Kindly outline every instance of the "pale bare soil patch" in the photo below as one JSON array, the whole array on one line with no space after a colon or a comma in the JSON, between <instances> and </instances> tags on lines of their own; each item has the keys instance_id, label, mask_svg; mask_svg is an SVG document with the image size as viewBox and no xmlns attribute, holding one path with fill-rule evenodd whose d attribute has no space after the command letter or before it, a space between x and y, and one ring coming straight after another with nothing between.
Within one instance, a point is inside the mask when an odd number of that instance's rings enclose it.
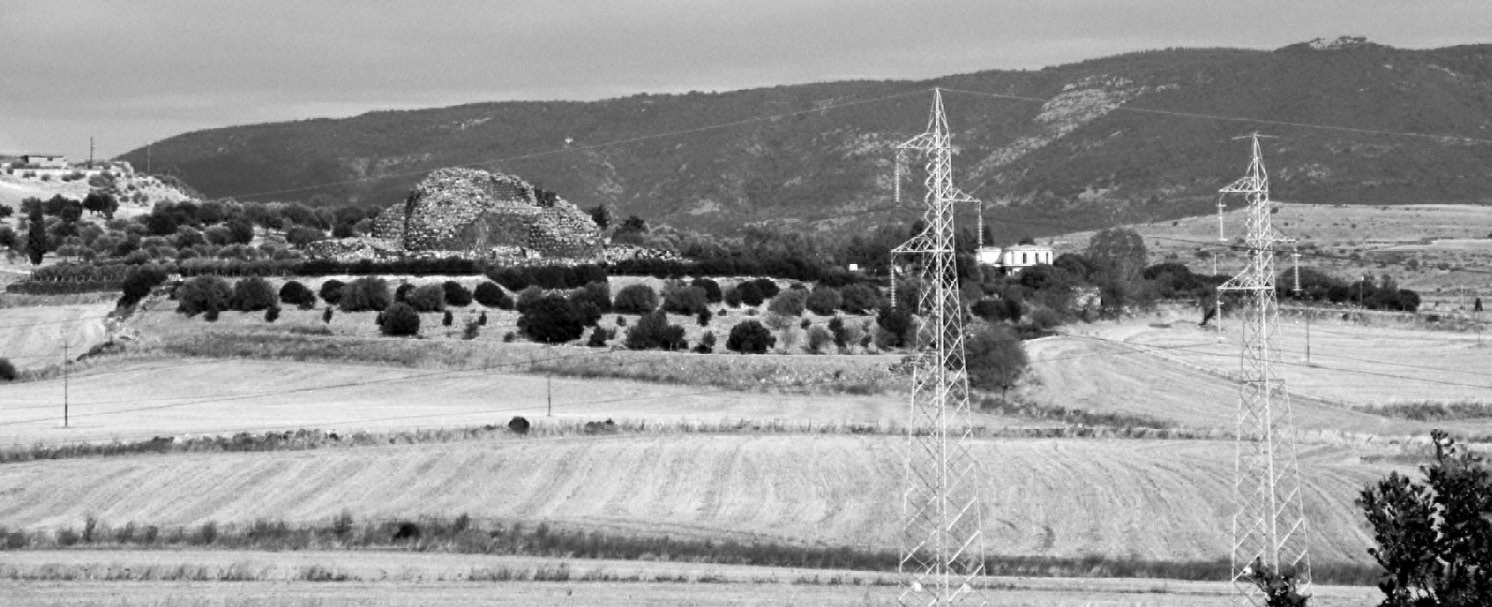
<instances>
[{"instance_id":1,"label":"pale bare soil patch","mask_svg":"<svg viewBox=\"0 0 1492 607\"><path fill-rule=\"evenodd\" d=\"M111 301L53 306L0 307L0 357L8 358L20 369L32 369L61 364L63 357L63 341L67 342L70 356L85 354L89 348L105 341L104 317L115 307Z\"/></svg>"},{"instance_id":2,"label":"pale bare soil patch","mask_svg":"<svg viewBox=\"0 0 1492 607\"><path fill-rule=\"evenodd\" d=\"M446 445L417 445L268 453L181 454L18 463L0 467L0 519L12 526L32 528L78 527L89 514L115 527L129 521L162 525L247 522L261 518L322 522L346 508L358 519L467 513L478 518L559 524L622 534L659 534L884 549L898 545L903 438L877 436L644 435L640 436L538 438ZM976 441L974 451L989 477L983 493L991 554L1187 561L1227 558L1227 521L1232 509L1233 446L1223 441L1082 440L1007 439ZM1395 468L1360 460L1382 449L1322 445L1306 449L1301 455L1312 556L1322 562L1363 562L1370 542L1353 502L1361 486Z\"/></svg>"}]
</instances>

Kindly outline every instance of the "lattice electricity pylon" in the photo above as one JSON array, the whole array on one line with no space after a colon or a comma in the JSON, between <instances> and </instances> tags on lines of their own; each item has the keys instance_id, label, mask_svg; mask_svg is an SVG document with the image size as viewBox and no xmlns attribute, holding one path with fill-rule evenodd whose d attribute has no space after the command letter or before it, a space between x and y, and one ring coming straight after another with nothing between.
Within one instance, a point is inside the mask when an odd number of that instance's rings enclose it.
<instances>
[{"instance_id":1,"label":"lattice electricity pylon","mask_svg":"<svg viewBox=\"0 0 1492 607\"><path fill-rule=\"evenodd\" d=\"M984 573L983 525L979 496L981 473L968 448L972 438L962 319L954 245L955 204L973 201L952 184L950 137L940 91L936 91L927 131L899 146L899 150L925 156L925 230L892 251L894 267L900 259L917 268L922 290L915 314L918 318L906 465L906 487L903 496L903 530L899 569L903 576L899 600L902 605L941 606L959 604L985 604L973 580Z\"/></svg>"},{"instance_id":2,"label":"lattice electricity pylon","mask_svg":"<svg viewBox=\"0 0 1492 607\"><path fill-rule=\"evenodd\" d=\"M1248 201L1246 250L1249 260L1244 270L1219 288L1243 293L1242 346L1240 361L1240 402L1237 421L1235 494L1236 510L1232 520L1232 579L1247 604L1264 605L1264 596L1249 578L1255 561L1296 578L1301 589L1309 588L1311 577L1305 537L1305 522L1291 408L1283 380L1273 375L1273 367L1282 361L1277 339L1278 312L1275 279L1275 244L1290 241L1271 226L1271 204L1267 177L1256 132L1252 139L1252 160L1245 176L1219 191L1223 194L1243 194Z\"/></svg>"}]
</instances>

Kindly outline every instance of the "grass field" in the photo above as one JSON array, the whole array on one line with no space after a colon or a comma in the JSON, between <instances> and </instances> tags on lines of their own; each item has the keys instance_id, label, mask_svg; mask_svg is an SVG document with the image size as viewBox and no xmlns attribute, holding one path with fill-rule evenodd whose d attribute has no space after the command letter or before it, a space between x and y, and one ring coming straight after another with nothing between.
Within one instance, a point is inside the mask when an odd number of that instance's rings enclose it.
<instances>
[{"instance_id":1,"label":"grass field","mask_svg":"<svg viewBox=\"0 0 1492 607\"><path fill-rule=\"evenodd\" d=\"M359 519L423 514L547 522L619 533L658 534L879 548L897 545L903 438L870 436L625 436L569 437L442 445L411 445L271 453L184 454L18 463L0 467L0 519L13 527L77 527L89 514L115 526L130 521L163 525L240 522L263 518L309 521L327 519L346 508ZM1232 445L1226 441L1056 440L1003 440L977 441L973 451L990 476L984 491L988 548L993 554L1185 560L1226 558L1225 525L1231 507ZM1361 486L1390 468L1359 461L1374 448L1318 446L1302 453L1313 557L1324 562L1364 561L1369 540L1352 502Z\"/></svg>"},{"instance_id":2,"label":"grass field","mask_svg":"<svg viewBox=\"0 0 1492 607\"><path fill-rule=\"evenodd\" d=\"M63 359L63 341L67 342L70 355L74 357L86 353L89 348L105 341L104 317L114 308L112 298L108 302L85 303L57 306L34 306L0 307L0 357L9 358L18 369L34 369L60 364Z\"/></svg>"}]
</instances>

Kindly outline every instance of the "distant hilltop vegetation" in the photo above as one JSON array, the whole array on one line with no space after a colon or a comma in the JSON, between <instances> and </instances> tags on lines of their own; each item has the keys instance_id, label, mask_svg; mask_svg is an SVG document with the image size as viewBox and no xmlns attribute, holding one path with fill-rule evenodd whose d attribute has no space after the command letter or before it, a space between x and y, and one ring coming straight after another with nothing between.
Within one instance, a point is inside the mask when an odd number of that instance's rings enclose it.
<instances>
[{"instance_id":1,"label":"distant hilltop vegetation","mask_svg":"<svg viewBox=\"0 0 1492 607\"><path fill-rule=\"evenodd\" d=\"M431 170L448 166L476 166L526 177L586 208L601 205L680 227L726 232L757 223L806 230L846 230L915 216L920 180L906 178L901 205L893 203L894 146L925 128L931 87L943 87L956 147L955 176L962 188L988 203L997 237L1063 232L1121 221L1169 219L1209 211L1218 187L1235 178L1247 163L1247 145L1230 139L1255 130L1274 136L1264 148L1276 199L1293 202L1359 204L1492 202L1492 44L1409 51L1346 37L1267 50L1173 49L1128 54L1032 71L989 71L918 81L846 81L725 92L635 96L591 102L505 102L215 129L184 134L153 144L153 160L211 197L394 205ZM139 164L143 149L122 156Z\"/></svg>"}]
</instances>

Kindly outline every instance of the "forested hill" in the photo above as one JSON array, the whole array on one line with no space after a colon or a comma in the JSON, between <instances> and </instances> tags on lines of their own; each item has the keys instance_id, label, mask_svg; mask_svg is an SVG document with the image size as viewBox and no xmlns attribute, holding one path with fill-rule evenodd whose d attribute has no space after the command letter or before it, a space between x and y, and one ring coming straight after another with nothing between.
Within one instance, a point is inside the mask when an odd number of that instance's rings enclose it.
<instances>
[{"instance_id":1,"label":"forested hill","mask_svg":"<svg viewBox=\"0 0 1492 607\"><path fill-rule=\"evenodd\" d=\"M208 195L260 200L329 200L384 205L399 201L426 172L442 166L469 165L515 173L586 208L602 203L670 225L727 232L754 222L811 230L850 229L916 215L917 180L907 179L902 206L891 211L894 145L924 130L933 87L942 87L957 150L954 175L964 189L989 202L992 216L1024 222L996 224L1002 237L1056 232L1120 221L1191 215L1211 210L1217 188L1239 176L1247 164L1247 143L1230 139L1255 130L1278 137L1264 141L1275 199L1296 202L1361 204L1492 202L1492 50L1492 44L1409 51L1346 38L1334 43L1304 43L1273 50L1177 49L1129 54L1033 71L991 71L919 81L848 81L713 93L645 95L591 102L504 102L214 129L181 135L153 144L152 160ZM1382 134L1375 131L1458 135L1483 141ZM1272 123L1181 116L1164 112L1265 119ZM1284 123L1345 126L1359 131L1308 128ZM122 157L143 167L143 148ZM963 90L1036 99L981 96Z\"/></svg>"}]
</instances>

